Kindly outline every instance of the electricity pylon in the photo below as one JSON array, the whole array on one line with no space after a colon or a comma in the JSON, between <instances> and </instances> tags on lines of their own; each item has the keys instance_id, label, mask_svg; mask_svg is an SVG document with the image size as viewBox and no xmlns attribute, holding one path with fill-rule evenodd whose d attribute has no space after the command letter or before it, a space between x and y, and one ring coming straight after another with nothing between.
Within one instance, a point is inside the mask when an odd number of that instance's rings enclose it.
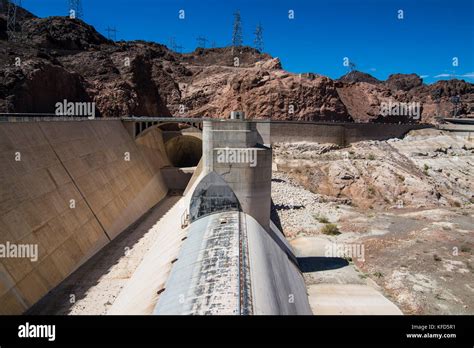
<instances>
[{"instance_id":1,"label":"electricity pylon","mask_svg":"<svg viewBox=\"0 0 474 348\"><path fill-rule=\"evenodd\" d=\"M116 41L116 37L117 29L114 27L112 27L112 28L108 26L106 29L108 37L109 40Z\"/></svg>"},{"instance_id":2,"label":"electricity pylon","mask_svg":"<svg viewBox=\"0 0 474 348\"><path fill-rule=\"evenodd\" d=\"M196 38L197 43L197 47L204 48L206 47L206 42L208 42L207 38L203 37L204 36L200 36Z\"/></svg>"},{"instance_id":3,"label":"electricity pylon","mask_svg":"<svg viewBox=\"0 0 474 348\"><path fill-rule=\"evenodd\" d=\"M240 11L238 9L234 14L233 32L232 35L232 52L234 52L235 48L243 46L243 40L242 27Z\"/></svg>"},{"instance_id":4,"label":"electricity pylon","mask_svg":"<svg viewBox=\"0 0 474 348\"><path fill-rule=\"evenodd\" d=\"M8 40L11 41L18 41L21 37L22 32L21 31L21 27L19 32L16 31L16 25L17 11L18 7L21 7L21 0L9 0L8 2L7 17L7 28Z\"/></svg>"},{"instance_id":5,"label":"electricity pylon","mask_svg":"<svg viewBox=\"0 0 474 348\"><path fill-rule=\"evenodd\" d=\"M82 4L81 0L68 0L69 2L69 13L70 17L72 15L71 11L75 11L73 13L74 18L78 19L82 19L83 17L83 11Z\"/></svg>"},{"instance_id":6,"label":"electricity pylon","mask_svg":"<svg viewBox=\"0 0 474 348\"><path fill-rule=\"evenodd\" d=\"M263 52L264 48L263 33L263 28L261 24L258 24L257 26L254 34L255 34L254 44L255 48L261 52Z\"/></svg>"}]
</instances>

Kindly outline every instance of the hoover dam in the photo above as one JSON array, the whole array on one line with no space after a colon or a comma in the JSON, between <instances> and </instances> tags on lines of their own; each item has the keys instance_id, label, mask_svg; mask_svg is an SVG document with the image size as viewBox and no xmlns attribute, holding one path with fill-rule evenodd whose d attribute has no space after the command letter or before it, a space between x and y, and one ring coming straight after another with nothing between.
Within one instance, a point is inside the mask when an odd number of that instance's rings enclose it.
<instances>
[{"instance_id":1,"label":"hoover dam","mask_svg":"<svg viewBox=\"0 0 474 348\"><path fill-rule=\"evenodd\" d=\"M63 286L61 301L66 302L78 293L70 285L84 267L106 275L110 270L93 263L100 255L109 253L107 246L117 241L145 221L156 234L136 263L134 270L120 286L106 314L276 314L313 314L298 259L277 223L272 220L272 143L277 142L315 141L344 145L363 140L380 140L401 137L410 130L429 127L421 124L318 124L245 120L240 113L233 113L232 119L195 119L130 117L115 119L4 117L0 123L1 186L0 217L1 244L38 245L37 260L20 257L1 258L0 267L0 314L51 313L51 303L58 300L58 290ZM388 314L398 313L396 307L384 304ZM126 255L129 248L125 243L119 252Z\"/></svg>"}]
</instances>

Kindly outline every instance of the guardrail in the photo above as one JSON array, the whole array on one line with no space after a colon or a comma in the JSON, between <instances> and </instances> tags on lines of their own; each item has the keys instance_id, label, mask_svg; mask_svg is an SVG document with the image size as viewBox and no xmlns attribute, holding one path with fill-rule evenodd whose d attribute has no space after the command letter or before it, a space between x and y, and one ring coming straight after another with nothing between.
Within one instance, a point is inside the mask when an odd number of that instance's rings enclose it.
<instances>
[{"instance_id":1,"label":"guardrail","mask_svg":"<svg viewBox=\"0 0 474 348\"><path fill-rule=\"evenodd\" d=\"M88 117L78 116L67 116L52 114L16 114L10 114L0 113L0 122L9 122L13 123L30 122L68 122L72 121L76 122L80 121L103 120L119 120L122 118L99 118L89 119Z\"/></svg>"},{"instance_id":2,"label":"guardrail","mask_svg":"<svg viewBox=\"0 0 474 348\"><path fill-rule=\"evenodd\" d=\"M124 122L171 122L194 123L205 121L222 122L234 122L242 120L231 120L227 118L209 117L202 118L194 117L182 117L138 116L106 117L108 118L98 117L92 119L82 116L67 116L45 113L0 113L0 122L52 122L105 121L120 120ZM334 121L318 121L296 120L273 120L268 118L248 119L244 121L261 123L300 124L340 125L367 124L360 122ZM429 127L433 127L433 124L411 122L401 123L402 125L412 125ZM372 122L368 124L393 125L398 123L393 123Z\"/></svg>"}]
</instances>

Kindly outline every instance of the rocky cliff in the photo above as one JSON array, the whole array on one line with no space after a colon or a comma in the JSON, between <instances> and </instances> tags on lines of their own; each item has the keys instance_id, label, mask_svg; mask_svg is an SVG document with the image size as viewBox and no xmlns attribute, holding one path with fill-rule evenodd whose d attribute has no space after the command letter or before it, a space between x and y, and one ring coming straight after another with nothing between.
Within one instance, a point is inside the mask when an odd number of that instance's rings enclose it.
<instances>
[{"instance_id":1,"label":"rocky cliff","mask_svg":"<svg viewBox=\"0 0 474 348\"><path fill-rule=\"evenodd\" d=\"M425 85L419 75L392 74L387 81L380 81L365 73L353 71L337 80L315 74L295 74L284 71L279 60L249 47L198 49L191 53L181 54L155 43L139 41L127 42L114 42L105 38L91 26L79 20L62 17L38 18L21 9L18 24L24 34L19 42L7 42L5 1L1 1L0 8L0 106L1 112L54 113L56 102L66 99L70 101L92 101L96 103L96 114L103 117L113 117L130 115L212 117L227 117L231 110L244 110L249 117L288 120L365 122L434 122L437 114L450 116L455 108L453 97L459 96L460 101L456 107L459 115L472 113L474 106L474 85L460 80L441 81L432 85ZM381 104L391 101L420 103L421 119L403 116L385 117L381 115Z\"/></svg>"}]
</instances>

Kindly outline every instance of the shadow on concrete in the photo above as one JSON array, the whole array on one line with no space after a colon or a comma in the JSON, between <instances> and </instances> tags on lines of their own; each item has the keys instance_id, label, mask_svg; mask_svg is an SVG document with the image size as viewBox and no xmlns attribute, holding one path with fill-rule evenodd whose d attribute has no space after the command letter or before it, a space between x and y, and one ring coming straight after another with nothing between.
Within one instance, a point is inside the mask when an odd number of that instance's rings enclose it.
<instances>
[{"instance_id":1,"label":"shadow on concrete","mask_svg":"<svg viewBox=\"0 0 474 348\"><path fill-rule=\"evenodd\" d=\"M161 201L146 213L138 220L105 246L64 280L57 286L49 292L39 301L28 310L25 314L30 315L66 315L70 313L74 304L70 302L73 294L75 302L84 298L90 289L95 286L100 282L102 277L110 272L111 268L121 260L125 255L126 249L131 250L136 243L160 220L164 217L169 210L178 202L181 197L168 195ZM101 310L106 310L104 303L97 303Z\"/></svg>"},{"instance_id":2,"label":"shadow on concrete","mask_svg":"<svg viewBox=\"0 0 474 348\"><path fill-rule=\"evenodd\" d=\"M321 271L330 270L341 268L349 265L348 261L344 259L335 257L299 257L297 259L301 272L305 273Z\"/></svg>"}]
</instances>

